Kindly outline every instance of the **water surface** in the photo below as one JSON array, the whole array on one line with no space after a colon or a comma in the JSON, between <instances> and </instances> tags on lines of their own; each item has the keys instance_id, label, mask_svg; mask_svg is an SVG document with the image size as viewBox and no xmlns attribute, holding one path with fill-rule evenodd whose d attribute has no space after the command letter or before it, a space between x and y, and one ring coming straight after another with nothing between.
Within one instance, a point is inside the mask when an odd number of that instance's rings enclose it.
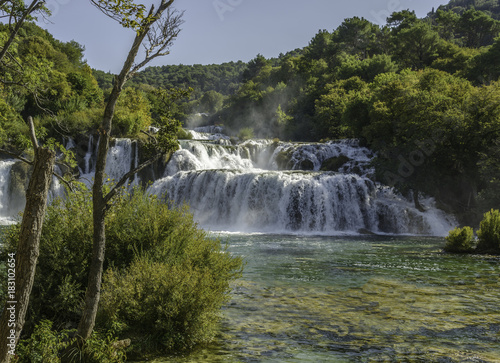
<instances>
[{"instance_id":1,"label":"water surface","mask_svg":"<svg viewBox=\"0 0 500 363\"><path fill-rule=\"evenodd\" d=\"M442 253L443 239L423 237L320 237L285 235L250 235L234 234L221 236L229 242L231 253L245 257L247 263L243 277L235 284L231 303L223 310L222 332L213 346L200 350L189 356L157 361L192 362L500 362L500 261L498 257L454 255Z\"/></svg>"}]
</instances>

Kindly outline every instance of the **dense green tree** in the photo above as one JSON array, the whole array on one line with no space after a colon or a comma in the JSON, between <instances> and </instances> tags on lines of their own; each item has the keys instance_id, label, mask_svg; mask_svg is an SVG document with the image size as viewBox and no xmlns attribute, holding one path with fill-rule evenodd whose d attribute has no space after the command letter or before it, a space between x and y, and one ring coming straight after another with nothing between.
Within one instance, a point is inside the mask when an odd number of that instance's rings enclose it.
<instances>
[{"instance_id":1,"label":"dense green tree","mask_svg":"<svg viewBox=\"0 0 500 363\"><path fill-rule=\"evenodd\" d=\"M204 93L200 100L200 111L205 112L212 114L218 111L222 108L224 97L223 95L217 92L212 90L213 91L208 91Z\"/></svg>"},{"instance_id":2,"label":"dense green tree","mask_svg":"<svg viewBox=\"0 0 500 363\"><path fill-rule=\"evenodd\" d=\"M412 11L408 10L404 10L392 13L387 19L387 26L393 30L394 32L398 32L402 30L411 28L414 25L419 22L419 21L414 11Z\"/></svg>"},{"instance_id":3,"label":"dense green tree","mask_svg":"<svg viewBox=\"0 0 500 363\"><path fill-rule=\"evenodd\" d=\"M500 65L498 61L500 54L500 37L498 37L493 44L480 54L475 57L471 62L472 65L470 69L467 74L470 79L479 84L487 83L498 80L500 76Z\"/></svg>"},{"instance_id":4,"label":"dense green tree","mask_svg":"<svg viewBox=\"0 0 500 363\"><path fill-rule=\"evenodd\" d=\"M304 50L304 57L306 61L316 60L324 58L326 59L332 55L331 50L333 40L331 34L326 30L320 30L313 38L309 43L309 44Z\"/></svg>"},{"instance_id":5,"label":"dense green tree","mask_svg":"<svg viewBox=\"0 0 500 363\"><path fill-rule=\"evenodd\" d=\"M450 41L455 38L455 33L457 29L460 18L458 14L450 10L446 11L442 9L438 9L436 12L436 16L435 20L437 24L437 30L440 36L445 40Z\"/></svg>"},{"instance_id":6,"label":"dense green tree","mask_svg":"<svg viewBox=\"0 0 500 363\"><path fill-rule=\"evenodd\" d=\"M413 69L419 69L431 65L434 60L438 58L440 44L442 41L436 31L432 29L431 25L422 21L416 21L409 24L404 25L399 25L398 30L391 33L391 37L395 59L400 65Z\"/></svg>"},{"instance_id":7,"label":"dense green tree","mask_svg":"<svg viewBox=\"0 0 500 363\"><path fill-rule=\"evenodd\" d=\"M457 29L463 37L464 46L476 48L488 45L492 43L494 38L497 37L500 31L500 22L495 20L485 13L474 9L469 9L462 14L457 24Z\"/></svg>"},{"instance_id":8,"label":"dense green tree","mask_svg":"<svg viewBox=\"0 0 500 363\"><path fill-rule=\"evenodd\" d=\"M332 33L332 41L334 42L337 49L348 54L357 56L364 59L380 52L380 47L378 43L380 28L376 25L363 18L355 17L346 20Z\"/></svg>"}]
</instances>

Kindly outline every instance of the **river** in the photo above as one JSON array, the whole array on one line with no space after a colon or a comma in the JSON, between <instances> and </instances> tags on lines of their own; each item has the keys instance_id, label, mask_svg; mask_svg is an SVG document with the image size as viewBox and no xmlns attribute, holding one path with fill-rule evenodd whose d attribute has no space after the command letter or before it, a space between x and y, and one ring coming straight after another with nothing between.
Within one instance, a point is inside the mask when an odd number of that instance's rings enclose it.
<instances>
[{"instance_id":1,"label":"river","mask_svg":"<svg viewBox=\"0 0 500 363\"><path fill-rule=\"evenodd\" d=\"M243 277L235 284L231 302L224 308L221 333L214 344L185 357L156 361L181 363L192 362L500 362L500 258L491 256L457 255L442 253L444 239L432 237L345 236L341 237L253 234L222 234L222 238L227 241L231 253L245 257L246 263Z\"/></svg>"}]
</instances>

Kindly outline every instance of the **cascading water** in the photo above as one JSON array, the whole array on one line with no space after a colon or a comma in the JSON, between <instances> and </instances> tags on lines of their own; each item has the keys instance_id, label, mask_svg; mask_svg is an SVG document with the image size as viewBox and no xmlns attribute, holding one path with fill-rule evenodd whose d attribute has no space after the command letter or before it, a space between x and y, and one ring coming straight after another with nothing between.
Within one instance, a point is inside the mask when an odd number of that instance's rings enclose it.
<instances>
[{"instance_id":1,"label":"cascading water","mask_svg":"<svg viewBox=\"0 0 500 363\"><path fill-rule=\"evenodd\" d=\"M217 140L229 140L220 136L220 129L200 129L196 132L217 131L217 136L205 136L204 140L181 140L181 149L174 153L163 174L148 190L152 193L164 196L176 205L189 204L196 220L206 229L246 232L306 233L315 234L362 233L416 234L445 235L453 226L453 222L442 212L434 208L431 200L424 201L428 210L420 213L409 201L393 192L391 188L373 182L369 176L374 173L370 163L374 155L370 150L360 146L356 140L342 140L328 143L306 144L273 142L269 140L250 140L236 146L220 144ZM106 170L108 177L116 181L138 164L139 156L137 143L128 139L116 139L109 151ZM0 161L0 216L10 217L9 204L9 174L14 161ZM98 142L90 137L86 152L81 156L80 171L82 179L89 182L93 176ZM61 185L54 181L51 195L55 197L63 193ZM75 147L73 140L68 140L67 147ZM136 176L132 184L138 184L140 179Z\"/></svg>"},{"instance_id":2,"label":"cascading water","mask_svg":"<svg viewBox=\"0 0 500 363\"><path fill-rule=\"evenodd\" d=\"M164 178L156 181L149 189L152 194L163 195L175 205L187 203L191 208L196 220L206 229L247 232L261 232L326 234L367 232L380 233L445 235L452 226L446 215L431 206L425 214L419 211L406 199L397 195L388 187L375 183L366 176L373 172L369 164L374 155L367 149L360 147L356 140L344 140L322 144L301 144L281 143L277 144L265 140L253 141L230 147L195 141L182 142L182 148L174 154L167 168ZM337 172L319 170L328 159L343 157ZM286 164L288 170L280 170L280 164ZM300 170L306 165L310 171Z\"/></svg>"},{"instance_id":3,"label":"cascading water","mask_svg":"<svg viewBox=\"0 0 500 363\"><path fill-rule=\"evenodd\" d=\"M122 177L129 171L137 166L139 158L137 143L129 139L123 138L119 138L114 140L114 141L108 152L106 167L105 172L110 180L118 181ZM89 184L95 172L96 155L98 147L98 144L91 135L88 142L87 151L83 157L84 163L84 167L80 169L80 176ZM140 181L136 175L133 181L131 184L136 185Z\"/></svg>"},{"instance_id":4,"label":"cascading water","mask_svg":"<svg viewBox=\"0 0 500 363\"><path fill-rule=\"evenodd\" d=\"M117 181L133 168L137 166L136 147L135 143L129 139L116 139L113 147L111 147L108 153L105 172L110 179Z\"/></svg>"},{"instance_id":5,"label":"cascading water","mask_svg":"<svg viewBox=\"0 0 500 363\"><path fill-rule=\"evenodd\" d=\"M14 223L16 219L16 215L24 208L25 200L24 191L27 187L28 180L18 180L18 178L11 178L13 166L17 163L22 163L21 161L9 160L0 160L0 224L5 224ZM127 173L132 168L137 166L139 157L137 144L129 139L116 139L109 151L107 160L106 173L109 179L117 181ZM91 135L88 142L87 151L83 157L83 168L80 166L80 179L90 185L95 169L95 162L98 142L97 144ZM65 196L65 190L63 186L55 176L52 181L48 196L49 200ZM74 149L77 147L73 139L67 139L65 142L65 149ZM139 183L139 177L135 176L131 184L135 185ZM56 165L55 172L61 174L60 168ZM11 195L13 190L17 190L14 197Z\"/></svg>"},{"instance_id":6,"label":"cascading water","mask_svg":"<svg viewBox=\"0 0 500 363\"><path fill-rule=\"evenodd\" d=\"M9 207L10 196L9 194L10 176L10 172L12 167L16 162L12 160L0 160L0 225L7 224L11 222L12 213Z\"/></svg>"}]
</instances>

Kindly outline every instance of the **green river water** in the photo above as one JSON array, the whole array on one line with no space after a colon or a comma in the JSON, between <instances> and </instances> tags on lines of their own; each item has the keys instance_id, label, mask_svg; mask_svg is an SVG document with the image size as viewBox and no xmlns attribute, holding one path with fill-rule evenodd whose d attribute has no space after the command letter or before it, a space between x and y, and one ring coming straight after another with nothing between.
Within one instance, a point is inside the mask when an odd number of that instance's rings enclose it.
<instances>
[{"instance_id":1,"label":"green river water","mask_svg":"<svg viewBox=\"0 0 500 363\"><path fill-rule=\"evenodd\" d=\"M247 262L243 276L234 287L232 302L223 310L222 332L213 346L200 350L189 356L157 360L157 362L438 362L500 362L500 258L492 256L477 256L455 255L442 253L444 239L421 237L321 237L281 235L254 235L222 235L230 244L230 252L244 257Z\"/></svg>"},{"instance_id":2,"label":"green river water","mask_svg":"<svg viewBox=\"0 0 500 363\"><path fill-rule=\"evenodd\" d=\"M231 234L221 236L229 245L229 252L245 257L246 265L242 278L234 284L231 302L223 310L221 333L211 346L202 348L188 356L164 358L148 361L181 363L202 362L495 362L500 362L500 256L458 255L442 253L444 239L425 237L323 237L288 235Z\"/></svg>"}]
</instances>

